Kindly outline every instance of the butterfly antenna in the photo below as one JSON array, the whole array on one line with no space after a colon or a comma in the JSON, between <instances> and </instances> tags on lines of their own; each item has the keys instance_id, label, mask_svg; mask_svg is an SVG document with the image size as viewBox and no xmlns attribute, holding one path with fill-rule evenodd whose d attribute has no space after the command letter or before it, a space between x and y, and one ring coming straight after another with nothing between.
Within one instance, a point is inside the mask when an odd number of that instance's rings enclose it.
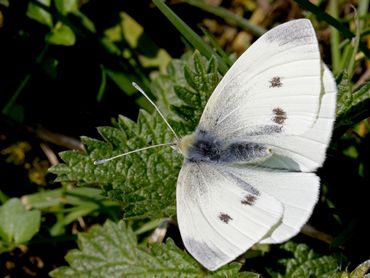
<instances>
[{"instance_id":1,"label":"butterfly antenna","mask_svg":"<svg viewBox=\"0 0 370 278\"><path fill-rule=\"evenodd\" d=\"M94 161L94 165L96 165L103 164L107 162L124 156L135 153L146 150L158 147L167 146L171 146L171 147L175 144L173 143L162 143L164 144L160 144L146 147L138 149L121 154L109 158L97 160Z\"/></svg>"},{"instance_id":2,"label":"butterfly antenna","mask_svg":"<svg viewBox=\"0 0 370 278\"><path fill-rule=\"evenodd\" d=\"M153 106L162 118L168 127L174 135L176 139L177 142L181 141L179 139L179 138L176 133L170 125L155 103L152 101L144 91L137 83L133 82L132 81L132 85L148 100Z\"/></svg>"}]
</instances>

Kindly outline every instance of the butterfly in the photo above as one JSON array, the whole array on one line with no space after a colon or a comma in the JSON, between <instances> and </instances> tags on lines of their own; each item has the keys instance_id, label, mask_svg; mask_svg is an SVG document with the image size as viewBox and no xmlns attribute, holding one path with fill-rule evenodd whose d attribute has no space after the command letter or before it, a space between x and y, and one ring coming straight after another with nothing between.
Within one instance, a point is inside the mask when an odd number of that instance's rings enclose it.
<instances>
[{"instance_id":1,"label":"butterfly","mask_svg":"<svg viewBox=\"0 0 370 278\"><path fill-rule=\"evenodd\" d=\"M109 158L95 161L94 164L100 164L123 156L152 148L171 145L185 157L178 177L176 191L177 219L182 239L187 250L198 262L208 269L213 271L235 259L257 243L281 243L296 235L309 218L318 199L320 183L319 177L313 172L323 164L333 128L336 104L336 83L329 69L322 63L315 32L309 20L305 19L298 19L280 25L265 33L242 54L225 75L209 98L195 132L182 138L178 138L175 132L157 107L137 84L132 83L153 105L176 137L175 144L160 144L132 151Z\"/></svg>"},{"instance_id":2,"label":"butterfly","mask_svg":"<svg viewBox=\"0 0 370 278\"><path fill-rule=\"evenodd\" d=\"M209 270L215 270L236 258L257 243L281 243L296 235L309 218L318 199L320 183L319 177L313 172L323 164L327 147L330 141L335 118L336 96L336 83L331 73L321 60L315 32L309 20L299 19L278 26L265 33L242 54L225 75L209 98L195 132L182 138L178 147L184 155L184 161L178 177L176 193L177 201L177 219L182 239L187 250L196 260Z\"/></svg>"}]
</instances>

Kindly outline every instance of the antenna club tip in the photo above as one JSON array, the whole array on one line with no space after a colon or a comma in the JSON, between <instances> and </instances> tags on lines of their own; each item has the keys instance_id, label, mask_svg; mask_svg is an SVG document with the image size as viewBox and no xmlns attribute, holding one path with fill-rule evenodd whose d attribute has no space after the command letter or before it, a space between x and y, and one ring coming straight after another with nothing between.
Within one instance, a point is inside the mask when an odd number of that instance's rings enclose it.
<instances>
[{"instance_id":1,"label":"antenna club tip","mask_svg":"<svg viewBox=\"0 0 370 278\"><path fill-rule=\"evenodd\" d=\"M99 165L104 163L105 161L105 159L101 160L96 160L92 163L95 165Z\"/></svg>"}]
</instances>

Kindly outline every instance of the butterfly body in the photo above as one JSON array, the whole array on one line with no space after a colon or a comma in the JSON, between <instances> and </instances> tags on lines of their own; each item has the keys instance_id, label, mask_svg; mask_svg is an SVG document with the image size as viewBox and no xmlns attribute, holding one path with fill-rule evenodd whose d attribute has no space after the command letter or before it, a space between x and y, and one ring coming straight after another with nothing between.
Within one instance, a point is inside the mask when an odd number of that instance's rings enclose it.
<instances>
[{"instance_id":1,"label":"butterfly body","mask_svg":"<svg viewBox=\"0 0 370 278\"><path fill-rule=\"evenodd\" d=\"M191 162L202 162L222 164L234 164L251 162L255 162L271 155L271 150L263 144L249 142L247 137L245 141L233 141L225 142L212 135L206 131L197 129L196 132L185 140L188 140L186 147L182 144L182 151L184 154L186 159Z\"/></svg>"}]
</instances>

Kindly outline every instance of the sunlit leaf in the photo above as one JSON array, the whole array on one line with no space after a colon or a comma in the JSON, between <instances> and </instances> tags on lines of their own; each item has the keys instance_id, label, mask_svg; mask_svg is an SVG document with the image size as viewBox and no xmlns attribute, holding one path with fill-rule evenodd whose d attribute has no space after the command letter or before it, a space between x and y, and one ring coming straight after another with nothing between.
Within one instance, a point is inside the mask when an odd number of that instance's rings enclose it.
<instances>
[{"instance_id":1,"label":"sunlit leaf","mask_svg":"<svg viewBox=\"0 0 370 278\"><path fill-rule=\"evenodd\" d=\"M255 278L260 277L256 274L243 272L239 273L241 265L237 263L230 264L213 273L209 272L202 267L188 254L177 247L174 243L172 239L168 239L166 243L156 244L145 246L139 246L135 235L129 226L123 222L115 223L108 221L102 226L96 226L91 229L89 233L83 233L79 234L79 249L73 250L68 253L66 257L69 266L60 267L50 273L51 277L74 277L78 278L87 277L174 277L245 277Z\"/></svg>"},{"instance_id":2,"label":"sunlit leaf","mask_svg":"<svg viewBox=\"0 0 370 278\"><path fill-rule=\"evenodd\" d=\"M38 231L40 226L41 218L41 214L39 210L28 211L26 210L19 199L15 198L8 200L5 204L0 207L0 240L4 241L9 247L11 249L22 243L29 241Z\"/></svg>"},{"instance_id":3,"label":"sunlit leaf","mask_svg":"<svg viewBox=\"0 0 370 278\"><path fill-rule=\"evenodd\" d=\"M52 44L70 46L75 44L76 38L75 34L74 33L68 26L63 24L60 22L58 22L48 35L47 37L47 41Z\"/></svg>"},{"instance_id":4,"label":"sunlit leaf","mask_svg":"<svg viewBox=\"0 0 370 278\"><path fill-rule=\"evenodd\" d=\"M52 27L53 26L53 22L52 15L47 11L41 7L34 3L30 2L29 2L27 10L27 16L37 21L42 24ZM39 2L43 4L48 7L50 6L51 2L51 0L36 0Z\"/></svg>"}]
</instances>

